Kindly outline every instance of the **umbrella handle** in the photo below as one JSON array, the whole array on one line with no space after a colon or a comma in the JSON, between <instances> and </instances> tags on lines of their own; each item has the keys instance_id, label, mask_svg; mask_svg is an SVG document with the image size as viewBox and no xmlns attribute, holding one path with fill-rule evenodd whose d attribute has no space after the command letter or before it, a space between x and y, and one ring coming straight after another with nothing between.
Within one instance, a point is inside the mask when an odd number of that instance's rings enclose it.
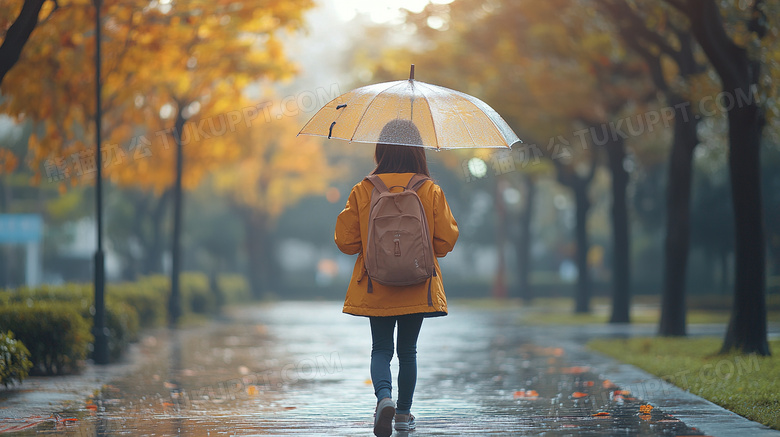
<instances>
[{"instance_id":1,"label":"umbrella handle","mask_svg":"<svg viewBox=\"0 0 780 437\"><path fill-rule=\"evenodd\" d=\"M409 80L414 80L414 75L415 65L411 63L410 74Z\"/></svg>"},{"instance_id":2,"label":"umbrella handle","mask_svg":"<svg viewBox=\"0 0 780 437\"><path fill-rule=\"evenodd\" d=\"M335 126L336 122L337 121L333 121L330 126L329 130L328 139L331 139L333 127Z\"/></svg>"}]
</instances>

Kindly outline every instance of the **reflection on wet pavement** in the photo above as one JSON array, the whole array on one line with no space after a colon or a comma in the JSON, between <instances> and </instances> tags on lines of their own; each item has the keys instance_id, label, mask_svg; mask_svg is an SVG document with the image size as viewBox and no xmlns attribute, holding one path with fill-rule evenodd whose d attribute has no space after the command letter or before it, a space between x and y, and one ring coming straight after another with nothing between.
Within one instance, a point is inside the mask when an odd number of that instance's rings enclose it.
<instances>
[{"instance_id":1,"label":"reflection on wet pavement","mask_svg":"<svg viewBox=\"0 0 780 437\"><path fill-rule=\"evenodd\" d=\"M236 313L234 322L178 332L167 332L144 338L141 349L147 356L140 370L105 387L95 397L52 418L27 418L27 423L40 422L19 434L48 433L65 435L370 435L375 401L369 375L370 339L368 320L341 314L341 304L288 302L245 308ZM537 328L517 324L517 314L509 310L492 310L453 306L449 317L425 320L418 344L418 381L413 408L417 421L416 436L463 435L695 435L703 434L612 384L580 358L570 356Z\"/></svg>"}]
</instances>

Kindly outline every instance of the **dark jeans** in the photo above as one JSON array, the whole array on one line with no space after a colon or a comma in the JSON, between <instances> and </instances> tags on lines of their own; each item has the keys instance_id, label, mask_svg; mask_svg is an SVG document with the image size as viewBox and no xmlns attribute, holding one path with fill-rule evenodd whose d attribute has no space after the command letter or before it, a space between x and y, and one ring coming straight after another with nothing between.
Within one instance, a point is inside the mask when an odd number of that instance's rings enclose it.
<instances>
[{"instance_id":1,"label":"dark jeans","mask_svg":"<svg viewBox=\"0 0 780 437\"><path fill-rule=\"evenodd\" d=\"M398 385L398 398L396 408L397 413L404 414L409 414L411 407L417 376L416 345L423 318L422 314L407 315L386 317L370 317L370 321L372 336L371 369L371 377L377 399L392 398L392 377L390 367L390 362L393 356L393 334L396 323L398 324L397 351L399 364Z\"/></svg>"}]
</instances>

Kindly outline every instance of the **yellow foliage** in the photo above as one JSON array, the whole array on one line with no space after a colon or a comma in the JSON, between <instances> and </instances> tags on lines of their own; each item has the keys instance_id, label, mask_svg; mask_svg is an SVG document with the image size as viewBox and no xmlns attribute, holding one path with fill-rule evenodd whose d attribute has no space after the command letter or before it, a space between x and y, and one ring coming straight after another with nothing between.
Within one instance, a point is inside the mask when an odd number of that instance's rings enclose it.
<instances>
[{"instance_id":1,"label":"yellow foliage","mask_svg":"<svg viewBox=\"0 0 780 437\"><path fill-rule=\"evenodd\" d=\"M4 148L0 148L0 175L12 173L16 168L18 164L18 159L12 151Z\"/></svg>"},{"instance_id":2,"label":"yellow foliage","mask_svg":"<svg viewBox=\"0 0 780 437\"><path fill-rule=\"evenodd\" d=\"M233 131L214 134L208 120L242 112L242 94L247 84L260 80L278 80L294 72L275 33L301 28L303 11L313 6L311 0L268 1L262 0L226 1L189 1L166 4L137 0L104 0L102 10L103 156L105 173L117 183L160 192L173 183L175 153L173 129L177 114L181 113L184 120L184 187L193 189L206 174L236 157L226 146ZM84 145L94 144L95 87L94 62L95 48L93 3L88 0L59 0L59 8L51 12L52 2L45 2L51 16L37 27L27 43L19 61L3 80L0 91L4 98L0 111L21 122L31 120L38 126L28 145L35 179L40 179L40 171L57 170L56 181L62 175L55 163L65 163L69 178L82 179L70 164L85 158ZM23 0L16 0L0 11L0 28L6 28L18 13ZM258 17L262 17L262 26L258 27Z\"/></svg>"},{"instance_id":3,"label":"yellow foliage","mask_svg":"<svg viewBox=\"0 0 780 437\"><path fill-rule=\"evenodd\" d=\"M300 127L300 121L291 117L284 117L241 130L237 134L225 137L226 146L239 153L232 165L222 167L214 172L213 179L215 187L218 191L227 195L236 203L249 209L261 212L273 220L281 214L285 208L295 203L305 196L325 193L336 174L335 169L330 166L324 152L321 139L308 136L295 136Z\"/></svg>"}]
</instances>

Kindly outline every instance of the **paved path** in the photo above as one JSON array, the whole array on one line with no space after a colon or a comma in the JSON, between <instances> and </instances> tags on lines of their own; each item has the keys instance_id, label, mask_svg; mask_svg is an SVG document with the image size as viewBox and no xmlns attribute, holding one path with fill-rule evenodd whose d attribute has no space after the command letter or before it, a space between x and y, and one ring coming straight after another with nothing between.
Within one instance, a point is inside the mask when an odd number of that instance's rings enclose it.
<instances>
[{"instance_id":1,"label":"paved path","mask_svg":"<svg viewBox=\"0 0 780 437\"><path fill-rule=\"evenodd\" d=\"M339 303L286 302L240 309L230 322L220 322L205 328L146 337L136 350L145 356L137 370L108 384L92 402L75 402L60 412L60 420L28 418L26 423L42 422L20 433L45 432L66 435L305 435L370 436L375 401L369 375L370 339L368 320L341 314ZM413 409L419 427L412 436L461 435L543 435L547 436L676 435L780 435L672 387L637 370L584 350L583 341L592 336L652 333L651 327L537 327L518 325L520 314L517 309L481 309L452 305L450 316L425 320L418 344L418 384Z\"/></svg>"}]
</instances>

